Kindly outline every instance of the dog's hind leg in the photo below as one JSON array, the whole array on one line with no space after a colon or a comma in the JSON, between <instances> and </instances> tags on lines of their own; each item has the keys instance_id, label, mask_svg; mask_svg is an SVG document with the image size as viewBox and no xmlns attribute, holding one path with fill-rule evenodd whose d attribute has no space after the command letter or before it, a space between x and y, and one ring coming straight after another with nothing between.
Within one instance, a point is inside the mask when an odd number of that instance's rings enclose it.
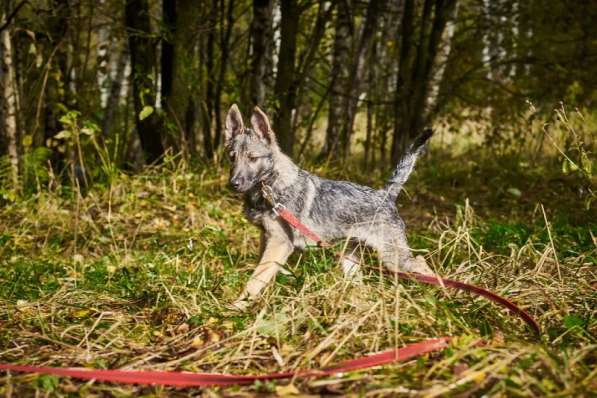
<instances>
[{"instance_id":1,"label":"dog's hind leg","mask_svg":"<svg viewBox=\"0 0 597 398\"><path fill-rule=\"evenodd\" d=\"M409 272L413 272L430 275L434 274L426 263L425 259L421 256L414 257L411 252L407 242L406 236L403 224L395 226L385 226L379 230L381 232L371 236L366 239L366 243L375 249L378 253L385 267L392 272L400 271Z\"/></svg>"}]
</instances>

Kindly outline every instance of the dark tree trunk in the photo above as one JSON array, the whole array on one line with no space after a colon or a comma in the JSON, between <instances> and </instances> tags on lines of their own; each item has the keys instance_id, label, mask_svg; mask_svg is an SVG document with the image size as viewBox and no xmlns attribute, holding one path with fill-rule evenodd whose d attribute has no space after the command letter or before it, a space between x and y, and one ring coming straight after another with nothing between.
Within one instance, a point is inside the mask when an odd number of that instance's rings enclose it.
<instances>
[{"instance_id":1,"label":"dark tree trunk","mask_svg":"<svg viewBox=\"0 0 597 398\"><path fill-rule=\"evenodd\" d=\"M49 77L44 102L44 119L43 142L51 141L55 135L62 131L62 126L59 120L62 115L62 111L54 105L59 103L69 105L70 101L69 95L70 77L68 66L67 39L71 9L67 0L51 0L50 4L51 13L47 19L47 26L49 50L47 57L50 62L49 67L55 72L54 79ZM64 167L64 155L55 150L52 155L51 160L55 169L60 170Z\"/></svg>"},{"instance_id":2,"label":"dark tree trunk","mask_svg":"<svg viewBox=\"0 0 597 398\"><path fill-rule=\"evenodd\" d=\"M221 98L224 87L230 52L230 42L234 20L234 14L235 0L230 0L226 9L225 0L220 0L220 47L221 59L218 77L215 88L215 93L213 97L213 111L215 122L215 133L213 143L214 149L220 145L222 134L222 123L220 122L221 108Z\"/></svg>"},{"instance_id":3,"label":"dark tree trunk","mask_svg":"<svg viewBox=\"0 0 597 398\"><path fill-rule=\"evenodd\" d=\"M161 90L162 100L164 104L167 104L169 98L172 94L173 79L174 73L175 54L174 45L175 47L174 39L177 28L177 0L162 0L162 20L164 32L164 36L161 43L161 57L160 61L161 67Z\"/></svg>"},{"instance_id":4,"label":"dark tree trunk","mask_svg":"<svg viewBox=\"0 0 597 398\"><path fill-rule=\"evenodd\" d=\"M271 65L271 56L273 44L272 18L273 4L273 0L253 0L253 18L251 24L251 43L250 66L250 84L248 98L251 109L256 105L263 107L266 96L266 87L267 78L272 72L267 70Z\"/></svg>"},{"instance_id":5,"label":"dark tree trunk","mask_svg":"<svg viewBox=\"0 0 597 398\"><path fill-rule=\"evenodd\" d=\"M408 142L419 133L428 117L425 113L427 99L432 68L441 42L441 38L448 18L456 4L456 0L425 0L421 16L418 40L414 41L413 19L416 14L414 8L414 0L405 0L401 34L401 46L394 112L394 128L391 157L392 163L396 163L402 154ZM412 51L415 46L417 51Z\"/></svg>"},{"instance_id":6,"label":"dark tree trunk","mask_svg":"<svg viewBox=\"0 0 597 398\"><path fill-rule=\"evenodd\" d=\"M205 100L202 107L202 116L203 146L204 154L207 159L212 159L214 154L214 141L212 135L212 127L214 116L214 90L215 84L213 77L215 73L214 66L214 52L216 37L216 32L219 13L218 0L212 0L209 18L209 25L206 46L203 56L205 59L206 74L205 75Z\"/></svg>"},{"instance_id":7,"label":"dark tree trunk","mask_svg":"<svg viewBox=\"0 0 597 398\"><path fill-rule=\"evenodd\" d=\"M153 163L159 160L163 154L164 150L161 139L161 133L162 123L155 109L155 89L152 78L156 76L156 55L154 43L152 43L149 14L148 0L126 0L125 15L131 59L131 74L133 90L135 121L141 144L147 163ZM155 110L148 116L142 119L140 114L146 105L151 107Z\"/></svg>"},{"instance_id":8,"label":"dark tree trunk","mask_svg":"<svg viewBox=\"0 0 597 398\"><path fill-rule=\"evenodd\" d=\"M195 1L189 0L163 0L163 18L165 30L165 35L162 45L161 63L162 99L162 107L169 118L174 129L171 133L172 137L177 137L174 142L184 154L195 154L195 138L196 120L194 103L192 99L193 89L191 75L193 68L197 65L194 48L198 37L196 33L199 20L199 11Z\"/></svg>"},{"instance_id":9,"label":"dark tree trunk","mask_svg":"<svg viewBox=\"0 0 597 398\"><path fill-rule=\"evenodd\" d=\"M413 44L414 26L413 21L415 10L415 4L414 0L405 0L402 17L401 28L399 32L398 40L400 44L400 51L396 90L395 94L394 119L394 131L391 151L390 155L392 163L396 163L402 152L403 140L402 136L403 132L400 128L407 116L408 112L408 102L407 100L410 95L409 72L412 61L411 56Z\"/></svg>"},{"instance_id":10,"label":"dark tree trunk","mask_svg":"<svg viewBox=\"0 0 597 398\"><path fill-rule=\"evenodd\" d=\"M414 79L415 83L414 112L411 121L410 130L411 136L415 136L419 134L425 122L427 122L430 116L425 111L429 109L427 106L427 101L429 94L432 77L432 70L442 42L442 38L448 18L452 13L456 4L456 0L435 0L435 12L427 44L427 49L422 59L421 66L422 76L418 79ZM440 80L437 84L441 84Z\"/></svg>"},{"instance_id":11,"label":"dark tree trunk","mask_svg":"<svg viewBox=\"0 0 597 398\"><path fill-rule=\"evenodd\" d=\"M455 23L458 13L458 4L455 4L452 10L448 10L448 14L446 23L434 64L432 65L428 93L424 113L426 120L422 123L428 123L428 119L439 112L443 105L442 95L446 90L446 85L444 79L445 74L452 49L453 39L455 31Z\"/></svg>"},{"instance_id":12,"label":"dark tree trunk","mask_svg":"<svg viewBox=\"0 0 597 398\"><path fill-rule=\"evenodd\" d=\"M299 19L297 1L295 0L281 0L281 30L280 47L277 68L277 73L274 91L278 104L274 120L274 127L282 150L291 155L294 143L294 132L292 128L292 113L295 106L296 91L295 78L295 62Z\"/></svg>"},{"instance_id":13,"label":"dark tree trunk","mask_svg":"<svg viewBox=\"0 0 597 398\"><path fill-rule=\"evenodd\" d=\"M377 68L375 64L377 61L377 53L378 40L375 40L372 46L368 59L370 65L367 76L367 111L366 136L364 144L364 158L363 162L366 169L370 163L370 156L372 152L374 125L375 112L373 103L376 98L376 92Z\"/></svg>"},{"instance_id":14,"label":"dark tree trunk","mask_svg":"<svg viewBox=\"0 0 597 398\"><path fill-rule=\"evenodd\" d=\"M348 92L346 91L350 84L350 56L351 20L349 6L346 1L341 1L337 6L337 12L335 26L335 35L333 47L331 79L331 88L329 102L328 123L326 131L326 138L322 154L323 156L335 159L340 158L339 148L339 144L341 132L341 125L342 115L347 106L347 102Z\"/></svg>"}]
</instances>

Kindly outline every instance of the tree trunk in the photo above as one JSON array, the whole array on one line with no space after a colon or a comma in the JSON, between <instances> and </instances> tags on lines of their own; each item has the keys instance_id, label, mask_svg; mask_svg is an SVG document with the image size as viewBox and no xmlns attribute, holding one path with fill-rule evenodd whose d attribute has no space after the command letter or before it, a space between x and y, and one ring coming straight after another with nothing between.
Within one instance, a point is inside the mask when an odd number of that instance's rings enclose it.
<instances>
[{"instance_id":1,"label":"tree trunk","mask_svg":"<svg viewBox=\"0 0 597 398\"><path fill-rule=\"evenodd\" d=\"M425 112L431 77L432 68L436 60L441 41L448 17L452 12L456 4L456 0L435 0L434 15L431 25L431 29L428 41L424 35L421 35L420 41L421 45L421 53L417 52L417 66L413 75L413 80L415 83L411 119L408 132L411 138L419 134L424 122L428 120L428 116ZM428 13L427 19L431 19Z\"/></svg>"},{"instance_id":2,"label":"tree trunk","mask_svg":"<svg viewBox=\"0 0 597 398\"><path fill-rule=\"evenodd\" d=\"M10 165L10 176L13 190L17 193L21 191L21 142L18 129L17 120L17 96L15 72L13 61L13 54L11 36L12 29L9 26L0 32L0 54L1 58L0 71L1 71L0 82L2 98L2 105L3 127ZM0 20L4 24L5 18L4 14Z\"/></svg>"},{"instance_id":3,"label":"tree trunk","mask_svg":"<svg viewBox=\"0 0 597 398\"><path fill-rule=\"evenodd\" d=\"M235 0L229 0L228 6L226 9L224 0L220 0L220 45L221 59L218 77L215 89L213 109L215 124L215 132L213 144L214 148L217 148L220 144L222 133L222 124L220 120L221 112L221 99L224 86L230 51L230 42L234 20L234 14Z\"/></svg>"},{"instance_id":4,"label":"tree trunk","mask_svg":"<svg viewBox=\"0 0 597 398\"><path fill-rule=\"evenodd\" d=\"M121 94L129 57L127 53L126 45L119 49L115 45L114 49L116 53L110 56L111 60L110 64L112 64L108 71L108 77L110 82L106 104L104 111L104 117L102 123L102 133L103 137L108 137L111 132L115 117L122 97Z\"/></svg>"},{"instance_id":5,"label":"tree trunk","mask_svg":"<svg viewBox=\"0 0 597 398\"><path fill-rule=\"evenodd\" d=\"M402 45L399 66L395 104L394 136L392 146L392 163L397 162L408 142L419 133L428 117L425 113L432 68L436 58L447 19L456 5L456 0L425 0L421 16L419 36L416 45L416 52L412 52L412 40L414 33L412 26L413 5L414 1L406 0L402 23Z\"/></svg>"},{"instance_id":6,"label":"tree trunk","mask_svg":"<svg viewBox=\"0 0 597 398\"><path fill-rule=\"evenodd\" d=\"M312 70L320 44L326 32L327 23L329 20L335 3L329 3L325 0L318 0L318 8L317 17L310 34L306 40L306 48L297 55L297 63L295 73L294 86L296 87L295 104L295 110L292 119L292 130L296 131L301 120L301 100L308 88L305 83L309 74ZM307 106L307 112L310 116L306 119L312 120L313 113L310 102ZM326 101L329 91L329 83L322 100ZM303 142L300 146L299 152L302 154L305 146ZM317 108L319 111L322 105L321 100ZM311 134L307 129L307 135Z\"/></svg>"},{"instance_id":7,"label":"tree trunk","mask_svg":"<svg viewBox=\"0 0 597 398\"><path fill-rule=\"evenodd\" d=\"M351 20L349 7L347 1L342 1L337 6L337 12L335 26L335 35L333 47L331 79L332 79L329 103L328 119L328 123L326 131L326 138L322 154L323 156L335 159L340 158L339 148L339 144L341 129L340 121L343 113L347 106L347 94L346 90L350 84L350 56Z\"/></svg>"},{"instance_id":8,"label":"tree trunk","mask_svg":"<svg viewBox=\"0 0 597 398\"><path fill-rule=\"evenodd\" d=\"M251 43L250 66L250 84L248 96L251 109L257 105L263 107L266 96L266 86L267 76L272 73L266 69L272 65L267 61L271 58L273 37L272 24L273 0L253 0L253 18L251 24Z\"/></svg>"},{"instance_id":9,"label":"tree trunk","mask_svg":"<svg viewBox=\"0 0 597 398\"><path fill-rule=\"evenodd\" d=\"M209 18L209 26L207 35L207 39L203 53L203 57L205 60L206 73L205 74L205 99L202 103L201 110L203 124L202 128L203 134L203 146L204 154L207 159L212 159L214 154L214 140L212 136L212 127L214 116L214 92L215 82L213 77L215 73L214 66L214 52L218 19L219 13L218 0L212 0Z\"/></svg>"},{"instance_id":10,"label":"tree trunk","mask_svg":"<svg viewBox=\"0 0 597 398\"><path fill-rule=\"evenodd\" d=\"M373 0L369 2L367 10L366 18L362 26L358 46L353 58L350 76L349 80L348 95L346 103L346 108L342 115L343 121L341 129L342 141L342 155L345 159L348 156L350 148L350 141L353 131L354 122L356 115L359 98L363 92L363 82L366 69L365 65L373 42L375 32L378 24L381 2ZM376 67L372 62L368 67Z\"/></svg>"},{"instance_id":11,"label":"tree trunk","mask_svg":"<svg viewBox=\"0 0 597 398\"><path fill-rule=\"evenodd\" d=\"M455 22L458 12L458 7L456 4L450 14L447 18L446 27L444 30L436 59L432 68L429 91L424 112L426 124L428 118L439 111L440 105L439 96L445 72L452 48L452 43L455 30Z\"/></svg>"},{"instance_id":12,"label":"tree trunk","mask_svg":"<svg viewBox=\"0 0 597 398\"><path fill-rule=\"evenodd\" d=\"M375 64L378 60L378 53L377 49L378 43L376 39L372 46L368 59L370 67L369 68L367 78L367 100L366 113L367 117L366 130L366 136L364 144L364 158L363 163L366 169L370 164L370 155L372 152L373 143L374 121L375 115L373 102L376 97L377 66Z\"/></svg>"},{"instance_id":13,"label":"tree trunk","mask_svg":"<svg viewBox=\"0 0 597 398\"><path fill-rule=\"evenodd\" d=\"M292 115L295 105L296 92L295 77L295 62L299 19L297 1L295 0L281 0L281 26L280 47L277 68L277 73L274 91L274 95L278 104L274 120L274 129L276 132L279 143L283 151L292 156L294 141L294 132L292 128Z\"/></svg>"},{"instance_id":14,"label":"tree trunk","mask_svg":"<svg viewBox=\"0 0 597 398\"><path fill-rule=\"evenodd\" d=\"M67 0L52 0L50 3L50 16L46 20L48 36L48 45L49 51L47 55L52 74L50 76L48 80L44 102L44 119L43 142L52 141L54 136L62 130L62 125L59 120L62 116L63 112L63 108L55 106L55 104L63 104L67 106L71 103L70 95L70 78L67 49L68 47L67 36L71 14L71 10ZM51 161L54 168L60 171L64 166L64 155L55 150L52 155Z\"/></svg>"},{"instance_id":15,"label":"tree trunk","mask_svg":"<svg viewBox=\"0 0 597 398\"><path fill-rule=\"evenodd\" d=\"M414 31L414 26L413 21L415 13L415 8L414 0L405 0L402 16L401 28L398 34L398 40L400 44L400 50L398 71L394 103L394 124L392 145L390 156L392 164L395 164L402 152L404 144L403 130L401 130L401 125L403 126L408 114L408 99L411 95L410 91L409 74L413 60L411 56L412 52Z\"/></svg>"},{"instance_id":16,"label":"tree trunk","mask_svg":"<svg viewBox=\"0 0 597 398\"><path fill-rule=\"evenodd\" d=\"M156 56L154 42L152 44L148 0L126 0L125 15L131 59L131 73L134 102L135 123L147 163L153 163L159 160L164 153L164 149L161 140L161 133L162 124L160 118L155 110L155 88L153 82L156 75ZM145 107L150 107L154 110L147 116L147 110L142 116L142 112Z\"/></svg>"},{"instance_id":17,"label":"tree trunk","mask_svg":"<svg viewBox=\"0 0 597 398\"><path fill-rule=\"evenodd\" d=\"M501 53L500 44L499 19L500 0L483 0L484 15L485 21L485 33L483 38L484 42L483 56L483 60L487 69L487 78L490 80L496 80L499 76L499 71L497 65Z\"/></svg>"},{"instance_id":18,"label":"tree trunk","mask_svg":"<svg viewBox=\"0 0 597 398\"><path fill-rule=\"evenodd\" d=\"M193 92L194 86L192 76L198 63L196 59L195 44L198 37L196 32L199 20L199 10L195 2L191 0L163 0L163 18L166 31L166 36L162 42L161 68L162 87L162 107L175 128L172 135L180 138L173 143L185 154L196 154L195 132L196 128L196 117L193 99Z\"/></svg>"}]
</instances>

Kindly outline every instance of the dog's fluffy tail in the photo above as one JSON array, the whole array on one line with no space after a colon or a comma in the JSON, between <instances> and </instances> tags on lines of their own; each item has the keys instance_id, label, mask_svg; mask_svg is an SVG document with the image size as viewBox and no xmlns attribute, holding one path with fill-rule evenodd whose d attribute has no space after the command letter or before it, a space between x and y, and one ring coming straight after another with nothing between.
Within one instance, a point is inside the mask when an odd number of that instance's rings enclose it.
<instances>
[{"instance_id":1,"label":"dog's fluffy tail","mask_svg":"<svg viewBox=\"0 0 597 398\"><path fill-rule=\"evenodd\" d=\"M408 179L414 168L418 156L423 152L426 143L433 134L433 130L430 128L426 128L413 142L409 147L399 162L394 172L388 182L385 188L392 199L396 199L402 188Z\"/></svg>"}]
</instances>

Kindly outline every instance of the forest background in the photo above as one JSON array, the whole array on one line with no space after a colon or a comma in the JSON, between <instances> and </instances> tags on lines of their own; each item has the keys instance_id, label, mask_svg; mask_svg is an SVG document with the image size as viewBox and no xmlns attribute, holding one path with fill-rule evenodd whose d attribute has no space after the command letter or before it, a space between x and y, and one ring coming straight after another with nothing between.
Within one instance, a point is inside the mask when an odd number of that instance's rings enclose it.
<instances>
[{"instance_id":1,"label":"forest background","mask_svg":"<svg viewBox=\"0 0 597 398\"><path fill-rule=\"evenodd\" d=\"M406 395L587 396L596 389L597 331L595 140L597 133L597 2L576 0L2 0L0 16L0 361L109 368L132 367L249 373L324 366L340 360L439 335L461 335L448 353L400 365L316 381L294 381L288 385L265 383L210 394L300 393L315 394ZM356 286L342 279L331 250L316 250L290 257L289 270L247 314L229 314L226 306L238 295L258 257L258 231L243 218L240 197L227 188L228 164L223 149L223 118L232 103L237 103L247 119L256 104L269 115L280 146L300 165L323 176L381 187L412 138L428 125L436 130L428 154L422 157L399 202L411 244L440 275L475 283L511 298L538 319L544 332L539 341L504 311L468 296L401 282L398 287L378 273L376 256L362 252L368 270L363 284ZM178 390L3 374L0 378L0 394L184 395ZM474 344L481 335L488 343L482 347Z\"/></svg>"}]
</instances>

